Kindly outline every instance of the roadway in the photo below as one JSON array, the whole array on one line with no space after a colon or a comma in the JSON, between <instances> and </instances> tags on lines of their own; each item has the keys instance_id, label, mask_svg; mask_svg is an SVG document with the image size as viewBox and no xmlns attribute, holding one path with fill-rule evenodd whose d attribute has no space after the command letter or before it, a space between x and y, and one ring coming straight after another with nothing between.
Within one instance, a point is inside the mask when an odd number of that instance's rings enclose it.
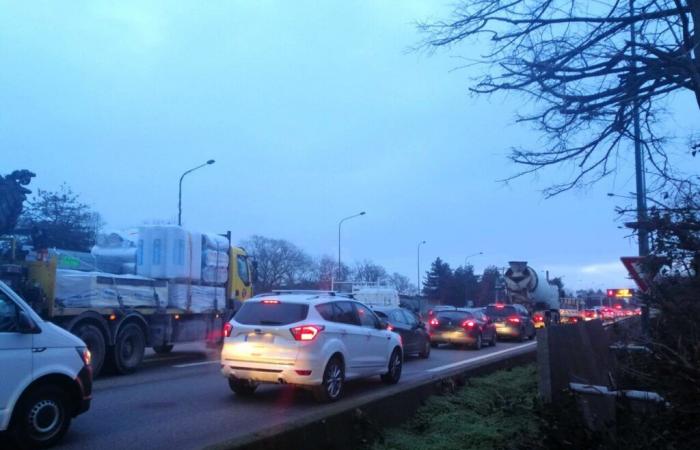
<instances>
[{"instance_id":1,"label":"roadway","mask_svg":"<svg viewBox=\"0 0 700 450\"><path fill-rule=\"evenodd\" d=\"M316 403L310 392L286 386L262 385L253 398L240 398L233 394L219 371L218 352L192 344L176 347L172 354L164 356L148 354L143 369L133 375L104 377L95 380L91 410L73 421L71 428L57 449L68 450L103 448L118 449L197 449L304 417L329 406ZM530 341L523 344L500 342L496 347L486 347L479 351L450 347L434 348L428 360L410 358L405 362L401 383L431 378L462 365L470 365L479 361L506 358L536 344ZM369 396L386 387L377 378L351 382L346 386L345 399Z\"/></svg>"}]
</instances>

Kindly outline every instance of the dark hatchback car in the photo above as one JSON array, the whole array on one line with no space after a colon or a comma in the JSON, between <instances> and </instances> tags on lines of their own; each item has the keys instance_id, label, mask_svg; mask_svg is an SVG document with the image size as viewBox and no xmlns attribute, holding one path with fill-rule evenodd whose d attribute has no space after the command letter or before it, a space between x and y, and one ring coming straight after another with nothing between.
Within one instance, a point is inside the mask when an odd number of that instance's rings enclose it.
<instances>
[{"instance_id":1,"label":"dark hatchback car","mask_svg":"<svg viewBox=\"0 0 700 450\"><path fill-rule=\"evenodd\" d=\"M405 354L416 354L422 358L428 358L430 353L430 337L423 322L413 313L406 309L398 307L372 307L373 310L381 319L386 320L391 330L399 334L402 339Z\"/></svg>"},{"instance_id":2,"label":"dark hatchback car","mask_svg":"<svg viewBox=\"0 0 700 450\"><path fill-rule=\"evenodd\" d=\"M465 309L448 310L436 311L430 320L430 336L432 344L436 346L441 343L448 343L464 345L469 345L478 350L486 343L491 346L495 345L497 338L496 330L489 318L480 311L473 311Z\"/></svg>"},{"instance_id":3,"label":"dark hatchback car","mask_svg":"<svg viewBox=\"0 0 700 450\"><path fill-rule=\"evenodd\" d=\"M524 306L517 304L493 304L487 306L485 311L486 315L494 321L499 338L509 338L521 341L526 339L533 339L536 334L535 326L532 318L529 312Z\"/></svg>"}]
</instances>

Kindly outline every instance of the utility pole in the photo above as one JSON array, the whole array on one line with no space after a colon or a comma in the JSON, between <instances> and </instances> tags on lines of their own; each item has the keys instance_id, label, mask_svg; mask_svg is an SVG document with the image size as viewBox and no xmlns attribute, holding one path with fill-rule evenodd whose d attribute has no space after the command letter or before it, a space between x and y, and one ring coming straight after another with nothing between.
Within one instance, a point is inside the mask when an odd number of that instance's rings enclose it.
<instances>
[{"instance_id":1,"label":"utility pole","mask_svg":"<svg viewBox=\"0 0 700 450\"><path fill-rule=\"evenodd\" d=\"M344 218L339 221L338 228L338 271L337 269L338 277L338 281L342 281L341 279L342 275L341 256L341 231L342 223L347 220L357 217L365 215L367 213L364 211L360 212L360 213L350 216Z\"/></svg>"},{"instance_id":2,"label":"utility pole","mask_svg":"<svg viewBox=\"0 0 700 450\"><path fill-rule=\"evenodd\" d=\"M215 160L212 159L207 161L207 162L184 172L181 176L179 180L178 208L178 225L181 226L182 206L182 183L185 176L190 173L207 165L211 165L215 163Z\"/></svg>"}]
</instances>

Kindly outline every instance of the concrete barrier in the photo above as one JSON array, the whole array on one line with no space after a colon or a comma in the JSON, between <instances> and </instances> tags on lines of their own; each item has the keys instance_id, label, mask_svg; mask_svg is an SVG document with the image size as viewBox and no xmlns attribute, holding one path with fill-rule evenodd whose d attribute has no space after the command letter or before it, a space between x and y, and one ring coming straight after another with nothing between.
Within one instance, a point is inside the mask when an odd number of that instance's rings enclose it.
<instances>
[{"instance_id":1,"label":"concrete barrier","mask_svg":"<svg viewBox=\"0 0 700 450\"><path fill-rule=\"evenodd\" d=\"M364 444L364 437L379 434L381 428L396 425L411 417L427 398L437 393L444 392L445 387L463 383L466 378L489 373L497 370L509 368L535 361L536 351L535 342L501 353L496 351L491 358L489 354L473 362L465 361L431 374L429 378L404 382L354 398L348 398L336 404L321 408L318 412L304 415L296 419L291 419L282 425L246 435L208 447L208 450L245 450L314 449L345 450L355 449Z\"/></svg>"}]
</instances>

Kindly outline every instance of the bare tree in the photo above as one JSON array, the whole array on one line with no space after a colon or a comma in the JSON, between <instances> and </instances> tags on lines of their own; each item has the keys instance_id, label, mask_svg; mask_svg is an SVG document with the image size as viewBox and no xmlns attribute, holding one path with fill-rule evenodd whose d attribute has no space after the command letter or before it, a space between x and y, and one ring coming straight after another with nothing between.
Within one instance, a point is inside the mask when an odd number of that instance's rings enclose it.
<instances>
[{"instance_id":1,"label":"bare tree","mask_svg":"<svg viewBox=\"0 0 700 450\"><path fill-rule=\"evenodd\" d=\"M386 281L388 275L385 268L368 260L365 260L360 262L356 262L353 274L354 281L361 282L377 282Z\"/></svg>"},{"instance_id":2,"label":"bare tree","mask_svg":"<svg viewBox=\"0 0 700 450\"><path fill-rule=\"evenodd\" d=\"M240 244L247 249L257 262L257 291L264 291L284 287L295 287L307 284L315 271L313 261L306 253L291 242L281 239L274 239L255 235Z\"/></svg>"},{"instance_id":3,"label":"bare tree","mask_svg":"<svg viewBox=\"0 0 700 450\"><path fill-rule=\"evenodd\" d=\"M525 167L512 178L564 163L571 163L573 175L548 187L544 192L549 196L583 185L593 183L615 171L622 152L627 150L633 137L633 113L636 101L641 115L643 147L649 164L648 171L662 181L674 177L667 152L661 146L664 139L656 124L663 105L660 101L673 92L690 91L700 108L700 0L604 0L593 2L585 0L463 0L449 20L418 24L426 34L424 45L428 48L447 47L486 36L491 44L490 50L473 64L488 67L485 74L476 79L472 91L479 94L502 92L518 92L535 101L532 112L519 115L517 121L534 124L547 138L545 146L536 149L514 148L509 159Z\"/></svg>"}]
</instances>

